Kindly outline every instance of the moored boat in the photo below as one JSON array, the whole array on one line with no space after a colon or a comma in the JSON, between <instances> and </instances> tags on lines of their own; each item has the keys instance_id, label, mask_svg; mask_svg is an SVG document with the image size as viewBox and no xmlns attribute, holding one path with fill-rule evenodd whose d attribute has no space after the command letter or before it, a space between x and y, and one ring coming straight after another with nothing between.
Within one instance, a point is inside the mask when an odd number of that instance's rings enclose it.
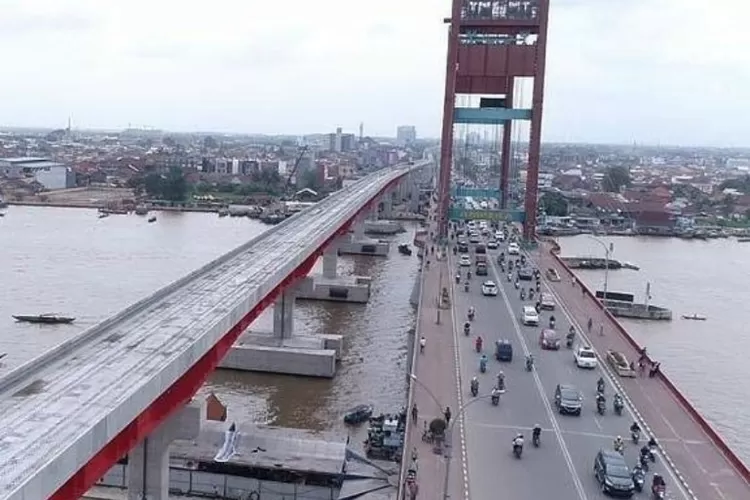
<instances>
[{"instance_id":1,"label":"moored boat","mask_svg":"<svg viewBox=\"0 0 750 500\"><path fill-rule=\"evenodd\" d=\"M42 324L67 324L71 323L76 319L73 317L60 316L52 314L43 314L39 315L13 315L12 317L17 321L22 322Z\"/></svg>"},{"instance_id":2,"label":"moored boat","mask_svg":"<svg viewBox=\"0 0 750 500\"><path fill-rule=\"evenodd\" d=\"M682 319L690 320L694 320L705 321L707 318L705 316L694 313L695 314L687 315L682 315Z\"/></svg>"},{"instance_id":3,"label":"moored boat","mask_svg":"<svg viewBox=\"0 0 750 500\"><path fill-rule=\"evenodd\" d=\"M373 410L373 406L368 404L362 404L350 409L346 412L344 418L344 422L351 425L358 424L368 420L372 416Z\"/></svg>"},{"instance_id":4,"label":"moored boat","mask_svg":"<svg viewBox=\"0 0 750 500\"><path fill-rule=\"evenodd\" d=\"M408 244L401 244L399 245L398 246L398 251L403 255L412 255L412 251Z\"/></svg>"}]
</instances>

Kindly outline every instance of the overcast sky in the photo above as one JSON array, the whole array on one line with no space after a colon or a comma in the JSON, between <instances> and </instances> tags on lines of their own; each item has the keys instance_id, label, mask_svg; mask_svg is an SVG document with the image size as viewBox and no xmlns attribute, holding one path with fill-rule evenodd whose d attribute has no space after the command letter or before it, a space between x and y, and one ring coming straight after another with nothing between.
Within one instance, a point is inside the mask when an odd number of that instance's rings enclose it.
<instances>
[{"instance_id":1,"label":"overcast sky","mask_svg":"<svg viewBox=\"0 0 750 500\"><path fill-rule=\"evenodd\" d=\"M185 131L201 130L295 134L333 130L338 125L353 133L362 121L367 135L393 135L398 124L415 124L420 136L437 136L440 130L447 30L442 20L450 11L449 0L289 0L283 1L233 0L0 0L0 42L4 48L0 84L0 124L22 126L64 126L69 115L80 128L121 128L130 125ZM544 140L555 141L632 142L693 145L750 145L750 31L745 26L750 16L750 8L739 0L552 0L549 40Z\"/></svg>"}]
</instances>

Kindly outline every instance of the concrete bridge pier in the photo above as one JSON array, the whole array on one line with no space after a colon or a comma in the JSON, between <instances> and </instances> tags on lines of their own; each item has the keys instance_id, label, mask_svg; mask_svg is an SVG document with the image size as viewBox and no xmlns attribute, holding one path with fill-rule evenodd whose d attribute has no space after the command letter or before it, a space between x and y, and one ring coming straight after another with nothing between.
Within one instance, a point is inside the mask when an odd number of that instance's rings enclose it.
<instances>
[{"instance_id":1,"label":"concrete bridge pier","mask_svg":"<svg viewBox=\"0 0 750 500\"><path fill-rule=\"evenodd\" d=\"M176 414L164 422L142 442L137 445L128 455L127 477L128 483L128 500L169 500L169 448L172 442L177 439L193 439L197 437L200 431L201 411L201 405L196 402L191 402Z\"/></svg>"},{"instance_id":2,"label":"concrete bridge pier","mask_svg":"<svg viewBox=\"0 0 750 500\"><path fill-rule=\"evenodd\" d=\"M370 218L364 223L364 230L365 234L374 235L392 235L406 231L401 223L397 220L393 220L393 203L394 191L388 190L378 202L377 210L373 210Z\"/></svg>"},{"instance_id":3,"label":"concrete bridge pier","mask_svg":"<svg viewBox=\"0 0 750 500\"><path fill-rule=\"evenodd\" d=\"M275 300L273 314L273 328L271 332L249 330L243 333L220 364L220 368L244 371L276 373L331 378L335 375L336 363L340 356L343 339L341 335L318 334L304 335L294 333L294 306L300 290L304 290L309 277L286 288Z\"/></svg>"},{"instance_id":4,"label":"concrete bridge pier","mask_svg":"<svg viewBox=\"0 0 750 500\"><path fill-rule=\"evenodd\" d=\"M297 288L297 298L308 300L319 300L358 303L367 303L370 297L372 277L362 276L339 276L338 271L338 256L340 248L348 242L348 237L338 238L325 249L322 258L322 273L310 275L302 280Z\"/></svg>"},{"instance_id":5,"label":"concrete bridge pier","mask_svg":"<svg viewBox=\"0 0 750 500\"><path fill-rule=\"evenodd\" d=\"M414 175L411 174L407 176L407 180L409 195L409 211L413 213L417 213L419 206L419 193L420 195L419 185Z\"/></svg>"},{"instance_id":6,"label":"concrete bridge pier","mask_svg":"<svg viewBox=\"0 0 750 500\"><path fill-rule=\"evenodd\" d=\"M371 214L370 210L359 216L357 220L353 223L353 227L350 240L342 242L339 248L339 254L365 255L378 256L388 256L390 245L389 241L369 238L365 236L365 230L368 223L367 219Z\"/></svg>"}]
</instances>

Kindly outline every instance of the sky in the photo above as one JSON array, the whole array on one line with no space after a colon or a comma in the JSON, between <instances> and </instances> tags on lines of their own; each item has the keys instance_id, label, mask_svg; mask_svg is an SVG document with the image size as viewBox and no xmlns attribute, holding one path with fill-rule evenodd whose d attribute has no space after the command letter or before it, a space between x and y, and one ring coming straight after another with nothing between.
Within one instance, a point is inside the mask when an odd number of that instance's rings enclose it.
<instances>
[{"instance_id":1,"label":"sky","mask_svg":"<svg viewBox=\"0 0 750 500\"><path fill-rule=\"evenodd\" d=\"M71 116L74 128L154 127L167 130L282 134L298 134L332 131L338 126L355 133L362 122L366 136L394 136L396 125L415 124L419 136L438 137L440 130L445 69L447 28L442 21L450 12L450 0L291 0L271 2L256 0L0 0L0 42L4 48L0 89L0 125L63 127ZM551 0L543 137L545 141L750 146L750 50L750 31L743 26L750 17L750 6L738 0Z\"/></svg>"}]
</instances>

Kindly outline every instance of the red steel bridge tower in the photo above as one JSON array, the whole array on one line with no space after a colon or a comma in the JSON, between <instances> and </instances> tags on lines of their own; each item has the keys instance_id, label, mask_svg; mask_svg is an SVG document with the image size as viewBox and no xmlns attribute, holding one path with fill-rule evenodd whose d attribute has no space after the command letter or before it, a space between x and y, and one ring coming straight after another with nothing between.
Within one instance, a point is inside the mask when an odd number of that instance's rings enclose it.
<instances>
[{"instance_id":1,"label":"red steel bridge tower","mask_svg":"<svg viewBox=\"0 0 750 500\"><path fill-rule=\"evenodd\" d=\"M538 177L539 168L549 0L452 0L452 16L444 21L450 25L449 33L438 189L438 202L441 237L446 238L451 210L451 175L453 164L454 132L455 124L502 125L502 139L500 167L499 205L502 211L510 209L511 123L515 120L530 121L529 132L528 161L524 207L524 239L534 239L536 226ZM516 78L534 79L530 110L513 108ZM471 95L479 97L479 107L457 107L456 95Z\"/></svg>"}]
</instances>

